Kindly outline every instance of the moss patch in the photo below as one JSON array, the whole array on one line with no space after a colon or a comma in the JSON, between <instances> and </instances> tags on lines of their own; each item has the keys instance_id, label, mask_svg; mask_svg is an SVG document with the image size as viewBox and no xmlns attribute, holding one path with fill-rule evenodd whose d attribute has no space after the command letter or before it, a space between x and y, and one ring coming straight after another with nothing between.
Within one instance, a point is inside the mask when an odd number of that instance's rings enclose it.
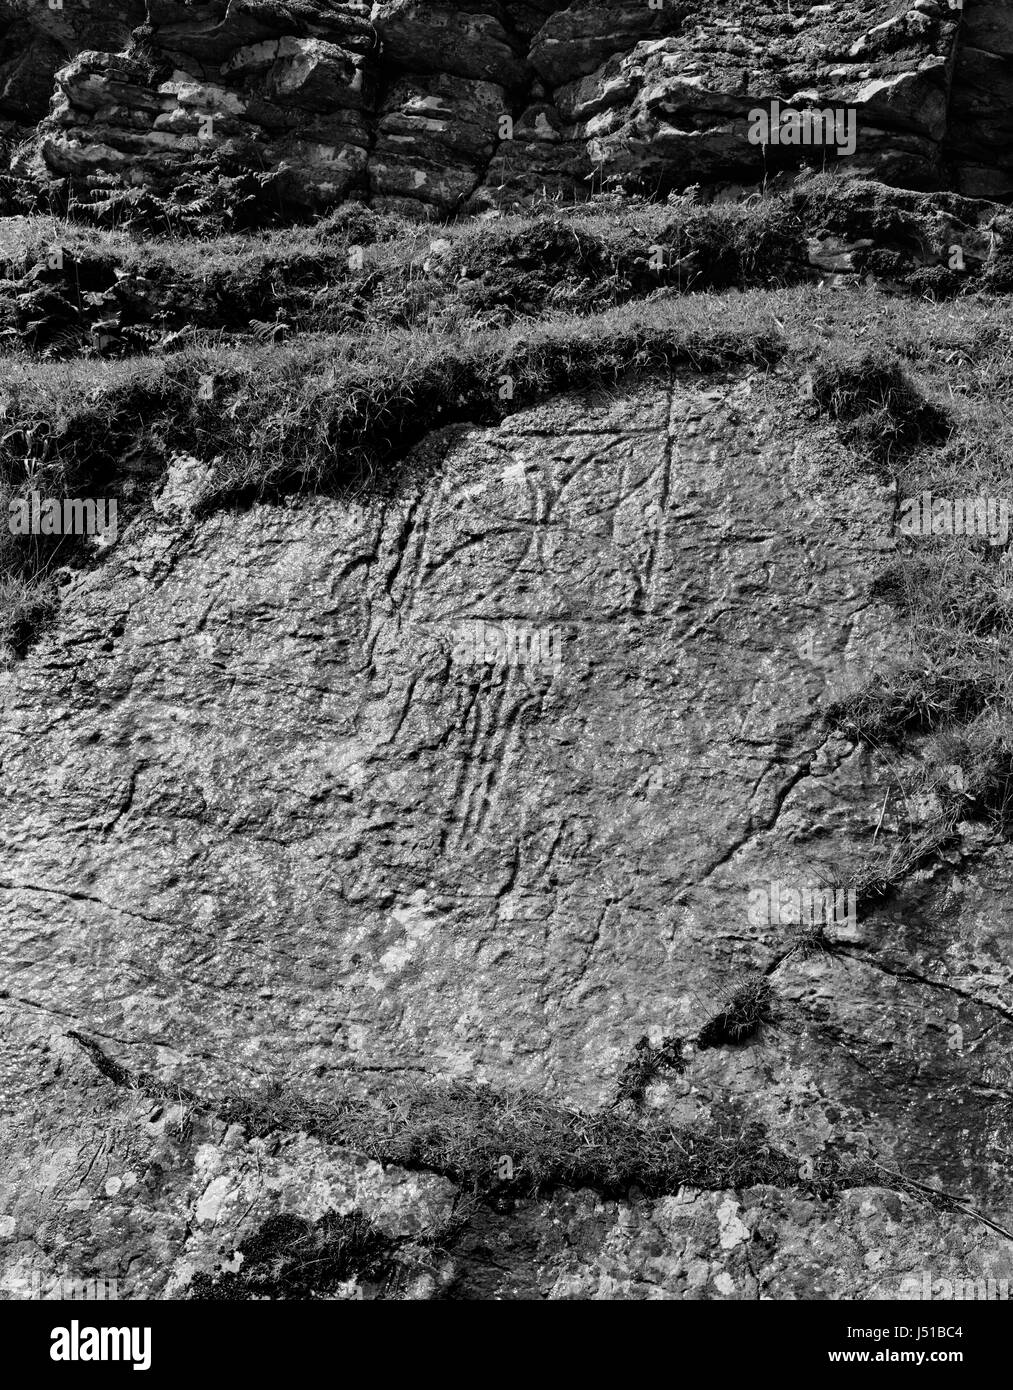
<instances>
[{"instance_id":1,"label":"moss patch","mask_svg":"<svg viewBox=\"0 0 1013 1390\"><path fill-rule=\"evenodd\" d=\"M277 1090L234 1100L218 1113L257 1136L280 1130L306 1132L395 1166L438 1172L480 1198L529 1197L560 1189L591 1188L607 1196L622 1197L635 1188L655 1197L677 1191L682 1185L719 1190L760 1183L807 1188L823 1194L870 1181L870 1171L829 1154L817 1162L811 1182L800 1180L797 1161L770 1145L762 1126L746 1120L694 1131L675 1128L656 1115L633 1120L613 1109L585 1112L544 1101L527 1092L506 1092L462 1084L405 1085L363 1101L312 1102Z\"/></svg>"},{"instance_id":2,"label":"moss patch","mask_svg":"<svg viewBox=\"0 0 1013 1390\"><path fill-rule=\"evenodd\" d=\"M192 1300L234 1301L255 1299L300 1300L326 1297L347 1282L380 1284L381 1290L398 1271L395 1255L399 1245L360 1213L340 1214L330 1212L314 1223L289 1213L279 1213L267 1219L255 1234L243 1241L237 1250L242 1259L239 1270L195 1275L185 1295Z\"/></svg>"}]
</instances>

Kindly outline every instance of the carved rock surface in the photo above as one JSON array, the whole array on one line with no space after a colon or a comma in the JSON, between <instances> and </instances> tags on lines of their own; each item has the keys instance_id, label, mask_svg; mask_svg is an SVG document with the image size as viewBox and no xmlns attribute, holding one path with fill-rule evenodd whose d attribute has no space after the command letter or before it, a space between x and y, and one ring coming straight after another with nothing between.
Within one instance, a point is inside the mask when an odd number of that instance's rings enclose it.
<instances>
[{"instance_id":1,"label":"carved rock surface","mask_svg":"<svg viewBox=\"0 0 1013 1390\"><path fill-rule=\"evenodd\" d=\"M1009 1143L1009 924L994 905L1009 901L1013 859L968 828L964 850L913 880L905 910L839 925L835 955L788 955L790 927L749 917L750 893L773 882L818 883L831 839L838 882L857 882L899 834L899 809L885 804L897 766L820 729L825 703L904 652L894 613L870 588L889 541L893 492L860 472L835 434L806 420L794 381L735 373L532 407L495 428L454 428L427 438L386 497L323 499L192 519L201 469L176 459L155 510L67 589L57 627L4 680L0 875L8 1193L2 1249L7 1271L20 1278L29 1208L55 1272L67 1232L121 1250L108 1224L127 1174L150 1187L171 1117L151 1128L127 1090L57 1061L68 1027L96 1040L117 1064L214 1098L275 1082L319 1097L417 1074L525 1088L590 1108L606 1101L637 1037L695 1036L743 974L768 973L784 1012L758 1046L696 1050L686 1074L652 1088L651 1104L681 1123L703 1123L730 1107L803 1162L831 1146L976 1196L1001 1220L1008 1197L999 1157ZM562 1193L536 1212L542 1247L495 1286L571 1296L754 1297L757 1279L772 1296L880 1295L910 1274L1006 1277L999 1244L978 1230L969 1260L962 1221L921 1207L900 1221L907 1198L846 1195L830 1206L774 1192L617 1206ZM366 1182L378 1222L411 1219L434 1240L447 1200L443 1180L403 1179L292 1136L266 1169L245 1136L214 1133L180 1149L170 1186L151 1187L151 1211L121 1245L139 1290L170 1294L196 1272L212 1272L276 1205L270 1174L287 1163L300 1220L343 1209ZM468 646L479 622L490 635L523 623L540 636L520 666ZM556 1254L554 1214L585 1231L580 1258ZM742 1250L751 1223L773 1232L761 1269ZM409 1259L419 1297L439 1289L422 1251ZM468 1280L468 1239L455 1257ZM103 1164L87 1162L101 1133Z\"/></svg>"}]
</instances>

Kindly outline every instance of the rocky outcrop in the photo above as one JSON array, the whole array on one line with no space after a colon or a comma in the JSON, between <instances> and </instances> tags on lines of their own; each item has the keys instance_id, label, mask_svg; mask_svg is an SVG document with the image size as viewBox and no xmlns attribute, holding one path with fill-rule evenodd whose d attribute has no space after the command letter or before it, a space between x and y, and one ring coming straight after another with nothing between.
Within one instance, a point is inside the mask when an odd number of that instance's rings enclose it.
<instances>
[{"instance_id":1,"label":"rocky outcrop","mask_svg":"<svg viewBox=\"0 0 1013 1390\"><path fill-rule=\"evenodd\" d=\"M573 198L610 183L663 191L693 183L756 182L780 168L833 164L912 189L953 185L972 196L1002 194L1006 167L1004 110L1010 107L1002 7L969 0L961 37L962 10L929 0L904 8L893 4L795 7L763 15L731 0L702 16L685 3L572 6L491 1L460 6L421 0L384 0L374 5L315 0L283 7L231 0L192 6L177 0L151 0L128 42L125 20L104 29L76 21L11 18L10 46L33 26L28 50L6 62L8 110L37 119L44 87L56 81L52 108L17 166L43 183L62 180L80 197L118 184L185 196L188 176L212 186L216 178L268 174L274 208L309 211L355 194L381 206L433 213L502 205L540 190ZM815 144L751 143L752 113L773 104L855 112L854 141L822 138ZM76 55L52 77L55 53Z\"/></svg>"},{"instance_id":2,"label":"rocky outcrop","mask_svg":"<svg viewBox=\"0 0 1013 1390\"><path fill-rule=\"evenodd\" d=\"M228 171L252 170L265 176L273 191L303 205L338 201L363 178L370 135L362 110L373 102L365 59L376 40L367 21L355 6L319 7L294 27L291 12L268 6L224 4L201 7L196 24L190 6L154 3L129 54L85 51L57 75L57 92L38 147L35 167L67 178L83 192L110 186L147 186L165 194L210 163Z\"/></svg>"}]
</instances>

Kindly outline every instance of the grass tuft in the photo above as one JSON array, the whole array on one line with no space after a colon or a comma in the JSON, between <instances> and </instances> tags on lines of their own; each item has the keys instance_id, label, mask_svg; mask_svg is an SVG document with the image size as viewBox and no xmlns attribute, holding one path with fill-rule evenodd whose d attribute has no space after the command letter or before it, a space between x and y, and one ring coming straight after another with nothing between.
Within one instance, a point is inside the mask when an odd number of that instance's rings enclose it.
<instances>
[{"instance_id":1,"label":"grass tuft","mask_svg":"<svg viewBox=\"0 0 1013 1390\"><path fill-rule=\"evenodd\" d=\"M697 1048L701 1050L726 1045L740 1045L756 1036L762 1026L776 1022L774 991L768 980L762 977L747 982L735 991L721 1010L708 1021L701 1030L697 1040Z\"/></svg>"}]
</instances>

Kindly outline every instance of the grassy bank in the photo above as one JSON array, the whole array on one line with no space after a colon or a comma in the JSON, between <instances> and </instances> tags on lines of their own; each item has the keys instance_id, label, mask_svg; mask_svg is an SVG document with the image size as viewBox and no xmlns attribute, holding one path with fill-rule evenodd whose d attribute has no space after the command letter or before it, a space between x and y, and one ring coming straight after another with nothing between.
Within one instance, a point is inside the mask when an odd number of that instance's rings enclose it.
<instances>
[{"instance_id":1,"label":"grassy bank","mask_svg":"<svg viewBox=\"0 0 1013 1390\"><path fill-rule=\"evenodd\" d=\"M589 315L633 301L733 289L772 288L812 282L825 267L841 265L856 285L869 278L896 292L943 299L975 292L1004 293L1013 288L1013 218L1006 210L948 195L920 195L820 174L780 192L722 204L699 204L690 193L661 203L605 195L581 205L427 226L351 204L312 226L199 240L93 228L44 216L0 223L0 259L6 266L0 289L0 337L13 348L44 356L67 357L82 353L110 357L175 351L195 338L264 343L308 333L366 334L404 328L420 334L499 328L550 314ZM950 266L954 244L966 253L961 271Z\"/></svg>"}]
</instances>

